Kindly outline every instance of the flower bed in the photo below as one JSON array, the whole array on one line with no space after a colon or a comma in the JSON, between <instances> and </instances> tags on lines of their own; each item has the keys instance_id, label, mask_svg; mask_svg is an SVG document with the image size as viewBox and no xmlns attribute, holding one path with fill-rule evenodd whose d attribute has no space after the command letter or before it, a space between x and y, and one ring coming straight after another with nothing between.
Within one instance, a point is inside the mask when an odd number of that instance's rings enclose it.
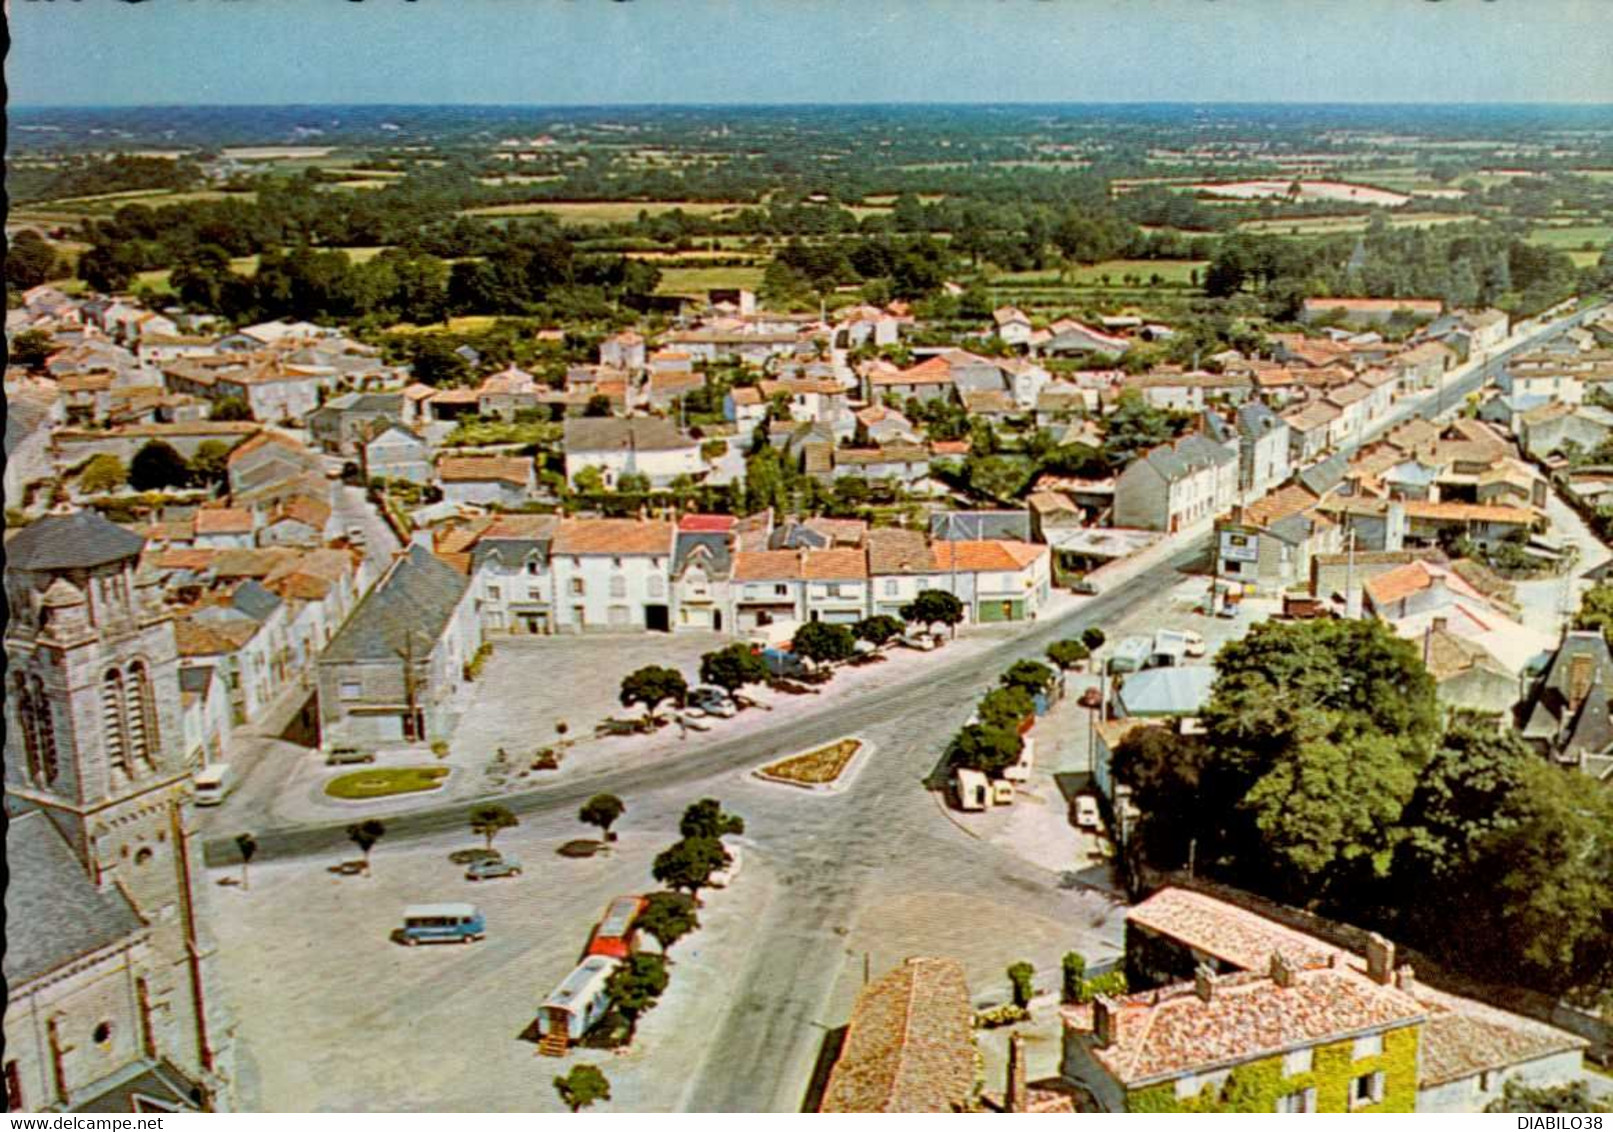
<instances>
[{"instance_id":1,"label":"flower bed","mask_svg":"<svg viewBox=\"0 0 1613 1132\"><path fill-rule=\"evenodd\" d=\"M332 797L345 800L362 801L398 795L435 790L443 785L450 772L447 767L407 767L364 770L341 775L329 781L325 786L325 793Z\"/></svg>"},{"instance_id":2,"label":"flower bed","mask_svg":"<svg viewBox=\"0 0 1613 1132\"><path fill-rule=\"evenodd\" d=\"M862 739L846 738L809 752L793 756L764 767L757 773L765 779L803 786L825 786L835 783L852 759L863 747Z\"/></svg>"}]
</instances>

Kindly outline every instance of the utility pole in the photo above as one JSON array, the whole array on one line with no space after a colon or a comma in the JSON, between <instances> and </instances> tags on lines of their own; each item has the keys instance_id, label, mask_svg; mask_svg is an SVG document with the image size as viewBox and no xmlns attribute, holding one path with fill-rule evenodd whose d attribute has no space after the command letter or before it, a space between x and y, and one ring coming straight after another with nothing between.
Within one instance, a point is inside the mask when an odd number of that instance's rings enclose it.
<instances>
[{"instance_id":1,"label":"utility pole","mask_svg":"<svg viewBox=\"0 0 1613 1132\"><path fill-rule=\"evenodd\" d=\"M404 662L403 680L407 714L404 723L405 738L416 740L423 739L423 735L418 733L421 729L418 724L417 692L413 641L415 633L411 630L405 634L403 648L397 652Z\"/></svg>"}]
</instances>

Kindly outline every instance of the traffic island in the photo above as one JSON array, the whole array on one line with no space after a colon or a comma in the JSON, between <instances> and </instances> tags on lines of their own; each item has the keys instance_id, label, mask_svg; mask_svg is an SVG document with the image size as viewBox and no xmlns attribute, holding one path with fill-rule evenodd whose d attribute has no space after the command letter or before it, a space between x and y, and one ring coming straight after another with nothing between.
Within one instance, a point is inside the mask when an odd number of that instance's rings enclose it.
<instances>
[{"instance_id":1,"label":"traffic island","mask_svg":"<svg viewBox=\"0 0 1613 1132\"><path fill-rule=\"evenodd\" d=\"M405 767L364 770L341 775L325 783L324 794L339 800L361 802L401 795L439 790L450 776L450 767Z\"/></svg>"},{"instance_id":2,"label":"traffic island","mask_svg":"<svg viewBox=\"0 0 1613 1132\"><path fill-rule=\"evenodd\" d=\"M821 793L832 793L844 788L854 764L871 749L871 744L858 737L846 737L809 751L794 755L767 765L754 772L755 776L765 781Z\"/></svg>"}]
</instances>

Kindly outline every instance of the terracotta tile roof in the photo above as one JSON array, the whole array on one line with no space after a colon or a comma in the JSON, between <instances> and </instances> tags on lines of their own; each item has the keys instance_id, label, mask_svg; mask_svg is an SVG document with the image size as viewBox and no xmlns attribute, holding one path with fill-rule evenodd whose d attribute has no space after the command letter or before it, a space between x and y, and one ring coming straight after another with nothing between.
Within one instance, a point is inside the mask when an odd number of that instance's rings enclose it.
<instances>
[{"instance_id":1,"label":"terracotta tile roof","mask_svg":"<svg viewBox=\"0 0 1613 1132\"><path fill-rule=\"evenodd\" d=\"M760 390L754 387L737 387L730 390L730 394L736 406L761 405L763 400Z\"/></svg>"},{"instance_id":2,"label":"terracotta tile roof","mask_svg":"<svg viewBox=\"0 0 1613 1132\"><path fill-rule=\"evenodd\" d=\"M832 544L854 547L861 547L869 531L869 526L866 521L858 519L837 519L825 517L815 517L806 520L802 525L808 529L827 537Z\"/></svg>"},{"instance_id":3,"label":"terracotta tile roof","mask_svg":"<svg viewBox=\"0 0 1613 1132\"><path fill-rule=\"evenodd\" d=\"M1131 909L1126 918L1128 925L1135 924L1246 971L1265 972L1273 951L1280 951L1303 967L1323 966L1339 949L1247 910L1205 894L1181 888L1167 886Z\"/></svg>"},{"instance_id":4,"label":"terracotta tile roof","mask_svg":"<svg viewBox=\"0 0 1613 1132\"><path fill-rule=\"evenodd\" d=\"M1422 561L1414 561L1380 574L1366 583L1366 592L1376 606L1386 606L1442 582L1453 592L1481 602L1487 600L1457 574L1447 568Z\"/></svg>"},{"instance_id":5,"label":"terracotta tile roof","mask_svg":"<svg viewBox=\"0 0 1613 1132\"><path fill-rule=\"evenodd\" d=\"M1015 572L1023 569L1048 553L1047 546L1010 540L981 540L973 541L939 542L931 546L933 570L940 572L955 570L973 572Z\"/></svg>"},{"instance_id":6,"label":"terracotta tile roof","mask_svg":"<svg viewBox=\"0 0 1613 1132\"><path fill-rule=\"evenodd\" d=\"M868 377L870 384L875 386L898 385L950 385L953 381L950 363L944 355L938 355L907 369L891 373L881 371L871 372Z\"/></svg>"},{"instance_id":7,"label":"terracotta tile roof","mask_svg":"<svg viewBox=\"0 0 1613 1132\"><path fill-rule=\"evenodd\" d=\"M1472 1001L1419 986L1416 993L1429 1011L1420 1042L1419 1086L1425 1088L1460 1080L1488 1070L1503 1069L1557 1053L1585 1047L1586 1041L1562 1030Z\"/></svg>"},{"instance_id":8,"label":"terracotta tile roof","mask_svg":"<svg viewBox=\"0 0 1613 1132\"><path fill-rule=\"evenodd\" d=\"M437 471L439 479L445 483L498 481L521 486L527 485L533 477L533 461L526 457L471 456L467 457L444 457L438 462Z\"/></svg>"},{"instance_id":9,"label":"terracotta tile roof","mask_svg":"<svg viewBox=\"0 0 1613 1132\"><path fill-rule=\"evenodd\" d=\"M1265 527L1302 512L1316 503L1316 497L1304 487L1296 483L1284 486L1249 505L1245 511L1245 522L1257 527Z\"/></svg>"},{"instance_id":10,"label":"terracotta tile roof","mask_svg":"<svg viewBox=\"0 0 1613 1132\"><path fill-rule=\"evenodd\" d=\"M1342 408L1356 403L1365 399L1371 395L1373 389L1357 381L1352 381L1328 392L1326 396L1327 401Z\"/></svg>"},{"instance_id":11,"label":"terracotta tile roof","mask_svg":"<svg viewBox=\"0 0 1613 1132\"><path fill-rule=\"evenodd\" d=\"M1059 512L1080 514L1080 508L1068 496L1056 491L1038 490L1027 496L1026 502L1031 510L1042 513Z\"/></svg>"},{"instance_id":12,"label":"terracotta tile roof","mask_svg":"<svg viewBox=\"0 0 1613 1132\"><path fill-rule=\"evenodd\" d=\"M149 560L156 569L166 571L187 571L202 572L208 570L221 552L211 548L174 548L159 551L151 555Z\"/></svg>"},{"instance_id":13,"label":"terracotta tile roof","mask_svg":"<svg viewBox=\"0 0 1613 1132\"><path fill-rule=\"evenodd\" d=\"M201 656L234 653L247 644L260 628L259 623L250 619L226 621L202 622L186 616L173 620L179 656Z\"/></svg>"},{"instance_id":14,"label":"terracotta tile roof","mask_svg":"<svg viewBox=\"0 0 1613 1132\"><path fill-rule=\"evenodd\" d=\"M1246 972L1216 977L1207 1001L1189 982L1115 999L1114 1042L1092 1050L1092 1056L1129 1089L1199 1071L1222 1068L1296 1048L1415 1024L1426 1018L1427 1010L1411 995L1392 986L1382 985L1347 967L1298 969L1290 986L1280 986L1263 971L1271 961L1268 953L1260 973ZM1072 1027L1081 1027L1081 1014L1065 1014Z\"/></svg>"},{"instance_id":15,"label":"terracotta tile roof","mask_svg":"<svg viewBox=\"0 0 1613 1132\"><path fill-rule=\"evenodd\" d=\"M742 550L734 555L731 577L734 582L799 580L804 576L803 555L796 550Z\"/></svg>"},{"instance_id":16,"label":"terracotta tile roof","mask_svg":"<svg viewBox=\"0 0 1613 1132\"><path fill-rule=\"evenodd\" d=\"M291 519L309 526L317 532L322 532L329 521L332 511L330 504L320 499L298 495L281 502L273 513L271 520Z\"/></svg>"},{"instance_id":17,"label":"terracotta tile roof","mask_svg":"<svg viewBox=\"0 0 1613 1132\"><path fill-rule=\"evenodd\" d=\"M253 531L253 515L251 511L237 508L203 508L196 511L194 518L195 531L197 535L212 534L226 535L249 534Z\"/></svg>"},{"instance_id":18,"label":"terracotta tile roof","mask_svg":"<svg viewBox=\"0 0 1613 1132\"><path fill-rule=\"evenodd\" d=\"M1292 430L1304 431L1328 425L1341 415L1338 407L1324 400L1310 402L1300 408L1283 414L1283 419Z\"/></svg>"},{"instance_id":19,"label":"terracotta tile roof","mask_svg":"<svg viewBox=\"0 0 1613 1132\"><path fill-rule=\"evenodd\" d=\"M679 519L678 528L679 532L713 532L724 533L733 529L738 521L735 517L726 515L686 514Z\"/></svg>"},{"instance_id":20,"label":"terracotta tile roof","mask_svg":"<svg viewBox=\"0 0 1613 1132\"><path fill-rule=\"evenodd\" d=\"M962 439L954 441L936 441L931 443L930 450L933 456L966 455L972 450L972 439Z\"/></svg>"},{"instance_id":21,"label":"terracotta tile roof","mask_svg":"<svg viewBox=\"0 0 1613 1132\"><path fill-rule=\"evenodd\" d=\"M228 453L227 465L235 465L250 456L271 446L277 449L300 456L317 459L308 448L293 438L272 430L262 430ZM254 430L259 426L253 425Z\"/></svg>"},{"instance_id":22,"label":"terracotta tile roof","mask_svg":"<svg viewBox=\"0 0 1613 1132\"><path fill-rule=\"evenodd\" d=\"M428 400L435 404L475 404L479 398L478 389L468 388L437 389Z\"/></svg>"},{"instance_id":23,"label":"terracotta tile roof","mask_svg":"<svg viewBox=\"0 0 1613 1132\"><path fill-rule=\"evenodd\" d=\"M877 528L868 532L866 543L869 574L877 575L927 574L933 572L933 561L926 536L920 531L896 528Z\"/></svg>"},{"instance_id":24,"label":"terracotta tile roof","mask_svg":"<svg viewBox=\"0 0 1613 1132\"><path fill-rule=\"evenodd\" d=\"M865 550L859 548L807 549L802 567L802 577L808 580L850 580L865 579L868 575Z\"/></svg>"},{"instance_id":25,"label":"terracotta tile roof","mask_svg":"<svg viewBox=\"0 0 1613 1132\"><path fill-rule=\"evenodd\" d=\"M552 553L570 555L672 555L675 530L673 523L656 520L624 519L566 519L561 522L554 538Z\"/></svg>"},{"instance_id":26,"label":"terracotta tile roof","mask_svg":"<svg viewBox=\"0 0 1613 1132\"><path fill-rule=\"evenodd\" d=\"M853 1008L841 1054L830 1075L821 1106L822 1112L952 1112L968 1103L975 1089L976 1059L969 992L962 965L951 959L914 958L862 989Z\"/></svg>"}]
</instances>

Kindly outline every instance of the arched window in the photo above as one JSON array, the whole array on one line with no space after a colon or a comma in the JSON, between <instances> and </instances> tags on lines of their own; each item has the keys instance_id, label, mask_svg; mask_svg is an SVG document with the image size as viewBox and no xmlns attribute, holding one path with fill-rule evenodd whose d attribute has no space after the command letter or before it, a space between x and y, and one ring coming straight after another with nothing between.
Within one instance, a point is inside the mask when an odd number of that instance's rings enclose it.
<instances>
[{"instance_id":1,"label":"arched window","mask_svg":"<svg viewBox=\"0 0 1613 1132\"><path fill-rule=\"evenodd\" d=\"M55 784L59 774L59 764L52 706L41 680L37 676L33 678L33 689L32 693L35 727L40 743L40 758L46 784Z\"/></svg>"},{"instance_id":2,"label":"arched window","mask_svg":"<svg viewBox=\"0 0 1613 1132\"><path fill-rule=\"evenodd\" d=\"M127 713L125 684L122 674L115 669L108 669L104 676L102 689L103 727L109 764L132 778L134 772L131 753L130 737L127 731Z\"/></svg>"},{"instance_id":3,"label":"arched window","mask_svg":"<svg viewBox=\"0 0 1613 1132\"><path fill-rule=\"evenodd\" d=\"M128 721L127 730L131 740L131 755L153 768L156 755L161 746L154 693L148 669L144 661L136 661L129 666Z\"/></svg>"},{"instance_id":4,"label":"arched window","mask_svg":"<svg viewBox=\"0 0 1613 1132\"><path fill-rule=\"evenodd\" d=\"M23 735L27 772L30 782L39 782L43 776L40 741L36 725L34 700L23 677L19 673L14 680L15 696L14 711Z\"/></svg>"}]
</instances>

